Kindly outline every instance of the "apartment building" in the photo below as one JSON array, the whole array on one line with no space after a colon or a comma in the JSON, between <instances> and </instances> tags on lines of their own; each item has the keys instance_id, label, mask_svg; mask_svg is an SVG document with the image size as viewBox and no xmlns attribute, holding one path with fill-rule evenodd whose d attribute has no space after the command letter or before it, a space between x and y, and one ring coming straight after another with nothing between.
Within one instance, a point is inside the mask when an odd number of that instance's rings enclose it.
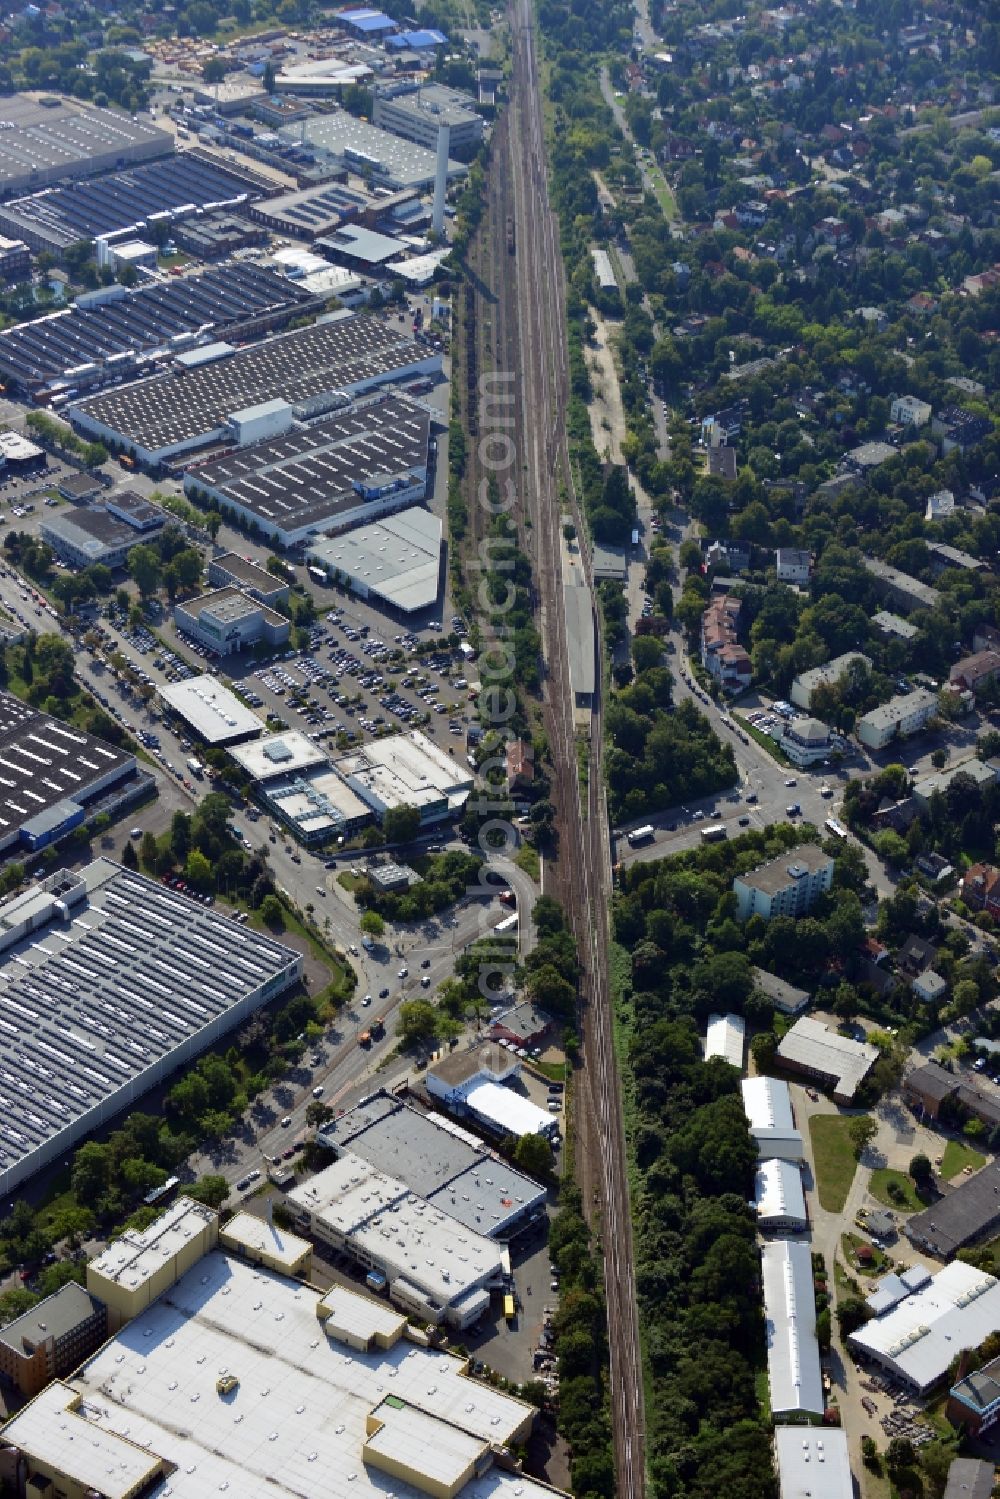
<instances>
[{"instance_id":1,"label":"apartment building","mask_svg":"<svg viewBox=\"0 0 1000 1499\"><path fill-rule=\"evenodd\" d=\"M819 897L831 888L834 862L818 845L802 844L759 866L756 870L734 877L733 890L737 899L737 919L742 921L759 914L767 921L779 915L796 917L808 911Z\"/></svg>"}]
</instances>

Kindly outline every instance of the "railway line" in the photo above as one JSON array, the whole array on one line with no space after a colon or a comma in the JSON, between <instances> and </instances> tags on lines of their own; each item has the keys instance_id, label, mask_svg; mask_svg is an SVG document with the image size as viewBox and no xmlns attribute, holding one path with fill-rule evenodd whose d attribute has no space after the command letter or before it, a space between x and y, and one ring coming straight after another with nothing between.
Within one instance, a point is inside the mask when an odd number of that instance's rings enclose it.
<instances>
[{"instance_id":1,"label":"railway line","mask_svg":"<svg viewBox=\"0 0 1000 1499\"><path fill-rule=\"evenodd\" d=\"M559 854L553 872L576 934L581 962L581 1023L584 1061L576 1091L577 1165L589 1214L594 1216L604 1259L610 1354L610 1391L618 1493L625 1499L641 1499L645 1488L643 1391L624 1127L614 1045L608 958L611 867L603 768L603 696L597 691L589 727L590 773L582 800L562 589L561 488L568 494L594 597L585 526L575 498L565 434L568 382L563 271L556 217L549 206L541 98L531 0L512 0L512 72L504 158L495 158L493 176L509 175L516 243L512 256L498 233L494 242L504 246L498 296L502 305L513 295L517 315L505 327L509 336L516 334L520 391L519 451L522 465L521 521L532 555L540 601L546 672L546 718L556 771L554 799L559 810Z\"/></svg>"}]
</instances>

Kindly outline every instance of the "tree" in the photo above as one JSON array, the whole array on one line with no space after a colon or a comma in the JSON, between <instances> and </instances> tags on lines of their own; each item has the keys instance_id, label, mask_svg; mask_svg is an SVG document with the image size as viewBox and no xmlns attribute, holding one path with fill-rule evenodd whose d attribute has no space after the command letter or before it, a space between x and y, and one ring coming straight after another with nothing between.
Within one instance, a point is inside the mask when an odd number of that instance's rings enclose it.
<instances>
[{"instance_id":1,"label":"tree","mask_svg":"<svg viewBox=\"0 0 1000 1499\"><path fill-rule=\"evenodd\" d=\"M848 1126L848 1133L856 1160L860 1160L866 1147L877 1136L878 1128L876 1120L866 1115L860 1115L852 1118Z\"/></svg>"},{"instance_id":2,"label":"tree","mask_svg":"<svg viewBox=\"0 0 1000 1499\"><path fill-rule=\"evenodd\" d=\"M171 850L177 860L181 863L186 859L191 848L191 830L190 819L183 811L179 810L173 814L170 831L170 844Z\"/></svg>"},{"instance_id":3,"label":"tree","mask_svg":"<svg viewBox=\"0 0 1000 1499\"><path fill-rule=\"evenodd\" d=\"M306 1106L305 1119L307 1125L318 1128L334 1117L334 1111L331 1107L320 1100L313 1100Z\"/></svg>"},{"instance_id":4,"label":"tree","mask_svg":"<svg viewBox=\"0 0 1000 1499\"><path fill-rule=\"evenodd\" d=\"M906 1437L896 1436L891 1439L886 1450L886 1464L890 1472L898 1473L899 1471L913 1466L916 1458L915 1450L912 1443Z\"/></svg>"},{"instance_id":5,"label":"tree","mask_svg":"<svg viewBox=\"0 0 1000 1499\"><path fill-rule=\"evenodd\" d=\"M199 1178L196 1183L185 1185L184 1190L185 1195L214 1209L219 1211L230 1194L230 1183L221 1175L210 1174Z\"/></svg>"},{"instance_id":6,"label":"tree","mask_svg":"<svg viewBox=\"0 0 1000 1499\"><path fill-rule=\"evenodd\" d=\"M519 1138L513 1152L513 1158L515 1165L529 1176L544 1180L550 1175L552 1168L552 1149L546 1137L540 1134L525 1134Z\"/></svg>"},{"instance_id":7,"label":"tree","mask_svg":"<svg viewBox=\"0 0 1000 1499\"><path fill-rule=\"evenodd\" d=\"M932 1163L925 1153L917 1153L911 1160L909 1164L909 1174L915 1183L921 1187L929 1185L933 1174Z\"/></svg>"},{"instance_id":8,"label":"tree","mask_svg":"<svg viewBox=\"0 0 1000 1499\"><path fill-rule=\"evenodd\" d=\"M261 916L264 921L272 930L279 931L284 930L284 915L281 903L276 894L269 894L263 900L260 907Z\"/></svg>"},{"instance_id":9,"label":"tree","mask_svg":"<svg viewBox=\"0 0 1000 1499\"><path fill-rule=\"evenodd\" d=\"M405 1047L410 1047L433 1039L437 1033L438 1021L438 1013L434 1006L424 1000L415 1000L402 1003L399 1009L399 1033L401 1044Z\"/></svg>"},{"instance_id":10,"label":"tree","mask_svg":"<svg viewBox=\"0 0 1000 1499\"><path fill-rule=\"evenodd\" d=\"M361 932L374 938L380 938L384 935L385 923L382 917L376 911L368 910L362 914L359 925Z\"/></svg>"},{"instance_id":11,"label":"tree","mask_svg":"<svg viewBox=\"0 0 1000 1499\"><path fill-rule=\"evenodd\" d=\"M125 868L137 870L139 861L134 842L130 840L124 846L122 850L122 863Z\"/></svg>"},{"instance_id":12,"label":"tree","mask_svg":"<svg viewBox=\"0 0 1000 1499\"><path fill-rule=\"evenodd\" d=\"M751 1044L751 1049L757 1073L766 1073L774 1066L777 1054L778 1041L773 1032L763 1031L753 1037Z\"/></svg>"},{"instance_id":13,"label":"tree","mask_svg":"<svg viewBox=\"0 0 1000 1499\"><path fill-rule=\"evenodd\" d=\"M214 884L213 871L210 862L200 850L192 848L188 855L185 864L185 877L196 890L206 891L210 890Z\"/></svg>"},{"instance_id":14,"label":"tree","mask_svg":"<svg viewBox=\"0 0 1000 1499\"><path fill-rule=\"evenodd\" d=\"M218 56L212 56L203 64L202 71L203 80L210 85L222 82L226 74L226 65L224 59Z\"/></svg>"},{"instance_id":15,"label":"tree","mask_svg":"<svg viewBox=\"0 0 1000 1499\"><path fill-rule=\"evenodd\" d=\"M857 1295L845 1297L837 1302L836 1312L841 1338L845 1339L868 1320L869 1312L865 1301Z\"/></svg>"},{"instance_id":16,"label":"tree","mask_svg":"<svg viewBox=\"0 0 1000 1499\"><path fill-rule=\"evenodd\" d=\"M127 559L127 568L129 575L136 584L142 597L149 598L156 593L161 577L161 566L159 557L155 549L150 544L139 544L129 551Z\"/></svg>"},{"instance_id":17,"label":"tree","mask_svg":"<svg viewBox=\"0 0 1000 1499\"><path fill-rule=\"evenodd\" d=\"M416 808L405 804L397 807L387 808L383 820L383 830L386 842L405 844L411 842L418 834L420 827L420 811Z\"/></svg>"}]
</instances>

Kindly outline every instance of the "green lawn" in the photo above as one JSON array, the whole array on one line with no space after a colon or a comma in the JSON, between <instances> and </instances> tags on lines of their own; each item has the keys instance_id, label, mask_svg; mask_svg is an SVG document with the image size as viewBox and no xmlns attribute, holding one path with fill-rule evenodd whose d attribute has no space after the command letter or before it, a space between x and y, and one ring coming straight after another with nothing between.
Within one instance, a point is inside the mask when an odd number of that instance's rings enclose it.
<instances>
[{"instance_id":1,"label":"green lawn","mask_svg":"<svg viewBox=\"0 0 1000 1499\"><path fill-rule=\"evenodd\" d=\"M852 1144L848 1133L851 1120L848 1116L821 1114L810 1117L809 1123L820 1204L827 1212L841 1212L852 1184L857 1167Z\"/></svg>"},{"instance_id":2,"label":"green lawn","mask_svg":"<svg viewBox=\"0 0 1000 1499\"><path fill-rule=\"evenodd\" d=\"M970 1166L974 1171L985 1165L986 1157L965 1143L957 1140L948 1140L944 1150L942 1164L939 1170L941 1178L949 1181L963 1172L966 1166Z\"/></svg>"},{"instance_id":3,"label":"green lawn","mask_svg":"<svg viewBox=\"0 0 1000 1499\"><path fill-rule=\"evenodd\" d=\"M791 763L772 737L752 724L742 715L734 715L741 728L774 758L778 763L786 766Z\"/></svg>"},{"instance_id":4,"label":"green lawn","mask_svg":"<svg viewBox=\"0 0 1000 1499\"><path fill-rule=\"evenodd\" d=\"M870 1265L864 1266L857 1262L857 1249L860 1244L867 1242L870 1246L870 1241L859 1233L849 1232L842 1235L841 1246L845 1261L850 1265L852 1273L863 1275L882 1275L890 1266L886 1255L872 1246L873 1256Z\"/></svg>"},{"instance_id":5,"label":"green lawn","mask_svg":"<svg viewBox=\"0 0 1000 1499\"><path fill-rule=\"evenodd\" d=\"M879 1201L890 1207L898 1207L910 1211L920 1211L925 1205L917 1195L912 1179L905 1173L887 1168L880 1168L873 1171L869 1185L869 1191ZM888 1188L893 1182L901 1188L905 1201L895 1201L889 1194Z\"/></svg>"},{"instance_id":6,"label":"green lawn","mask_svg":"<svg viewBox=\"0 0 1000 1499\"><path fill-rule=\"evenodd\" d=\"M540 859L537 849L531 844L524 841L519 848L514 860L515 864L532 878L537 884L540 880Z\"/></svg>"}]
</instances>

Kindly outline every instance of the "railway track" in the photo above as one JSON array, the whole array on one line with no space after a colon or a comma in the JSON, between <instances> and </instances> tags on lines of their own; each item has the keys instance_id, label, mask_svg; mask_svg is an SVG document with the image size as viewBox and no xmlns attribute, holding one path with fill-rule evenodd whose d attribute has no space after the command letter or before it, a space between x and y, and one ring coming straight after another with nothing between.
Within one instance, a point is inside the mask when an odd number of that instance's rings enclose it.
<instances>
[{"instance_id":1,"label":"railway track","mask_svg":"<svg viewBox=\"0 0 1000 1499\"><path fill-rule=\"evenodd\" d=\"M513 272L521 391L520 448L526 487L521 506L531 516L530 542L540 596L546 669L546 717L556 770L554 799L559 809L559 854L554 873L577 939L581 962L581 1025L584 1058L577 1107L578 1166L589 1214L599 1205L599 1236L604 1260L610 1354L610 1390L618 1494L640 1499L645 1488L643 1392L624 1128L614 1046L608 959L611 864L603 769L603 696L597 693L589 726L590 775L582 803L562 591L560 488L574 496L565 432L568 383L563 272L557 221L549 206L541 98L531 0L511 0L513 58L506 149L513 198L516 251L508 267ZM574 497L571 504L593 594L585 527ZM504 160L494 161L496 175L503 175Z\"/></svg>"},{"instance_id":2,"label":"railway track","mask_svg":"<svg viewBox=\"0 0 1000 1499\"><path fill-rule=\"evenodd\" d=\"M476 554L491 527L490 515L477 499L491 470L479 450L480 420L479 379L484 370L516 376L509 428L515 454L516 499L508 514L531 561L538 597L545 663L544 711L554 765L553 799L559 811L558 859L547 864L547 889L560 897L574 927L582 969L580 1017L583 1059L575 1080L576 1166L586 1210L603 1252L610 1353L610 1392L618 1493L625 1499L642 1499L645 1484L643 1396L625 1143L608 981L608 920L612 879L603 769L603 698L596 698L589 727L590 774L582 802L562 591L561 508L570 504L590 577L585 528L575 499L565 434L568 382L563 271L557 220L549 207L543 123L531 0L511 0L512 69L509 103L494 131L484 219L467 252L464 317L466 357L460 404L470 438L466 485L469 500L469 549Z\"/></svg>"}]
</instances>

